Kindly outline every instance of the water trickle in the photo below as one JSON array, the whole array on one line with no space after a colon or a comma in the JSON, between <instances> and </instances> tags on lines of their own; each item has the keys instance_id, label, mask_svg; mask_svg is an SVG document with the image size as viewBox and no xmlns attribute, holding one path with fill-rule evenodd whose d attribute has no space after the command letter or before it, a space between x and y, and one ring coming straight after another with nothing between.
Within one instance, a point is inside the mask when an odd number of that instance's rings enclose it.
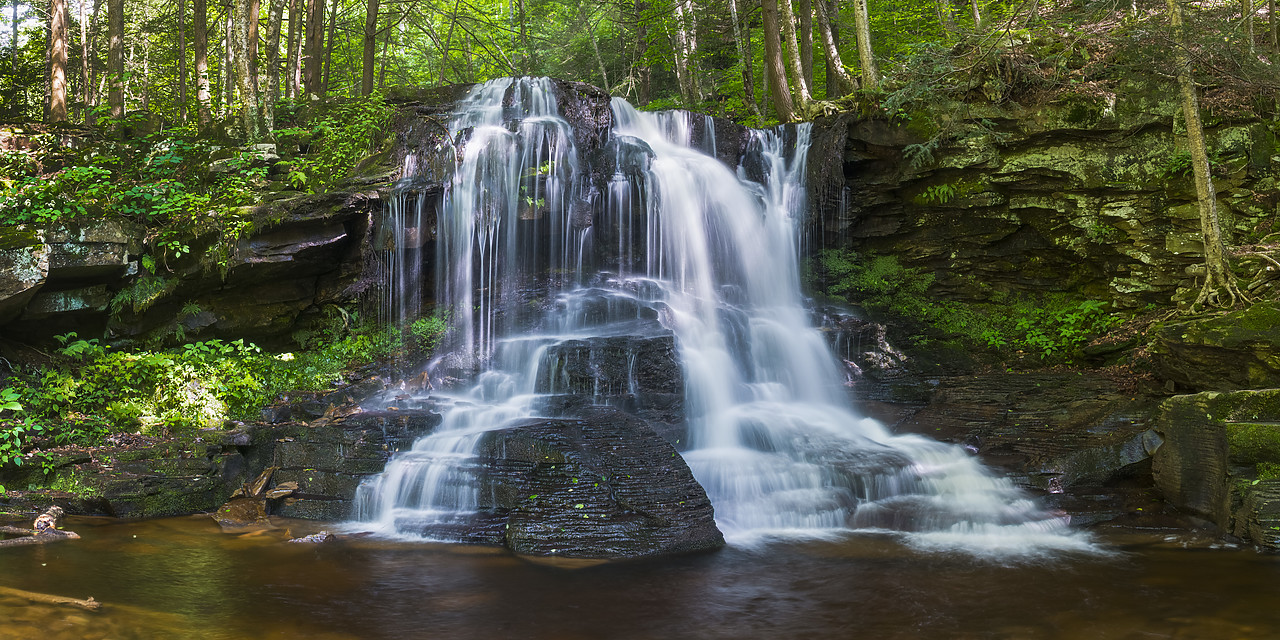
<instances>
[{"instance_id":1,"label":"water trickle","mask_svg":"<svg viewBox=\"0 0 1280 640\"><path fill-rule=\"evenodd\" d=\"M1044 512L1006 480L994 477L958 447L915 436L896 436L849 408L838 361L813 325L800 293L800 263L808 125L752 132L741 168L715 160L715 123L706 119L700 144L695 144L692 116L684 112L640 113L620 98L613 101L613 130L602 155L613 172L590 180L568 123L560 115L550 80L505 79L478 86L461 105L450 126L458 165L437 210L436 299L452 311L452 334L434 371L466 372L470 387L434 392L428 400L445 414L442 426L390 461L385 472L361 487L357 498L362 525L385 533L457 539L456 529L483 518L486 506L475 448L484 434L517 419L549 411L548 399L571 394L600 405L634 400L662 386L640 375L650 342L675 339L689 440L683 455L712 500L718 523L730 540L747 541L770 535L823 535L855 528L909 532L925 546L1024 546L1073 547L1085 544L1064 534L1067 522ZM405 206L388 213L399 224Z\"/></svg>"}]
</instances>

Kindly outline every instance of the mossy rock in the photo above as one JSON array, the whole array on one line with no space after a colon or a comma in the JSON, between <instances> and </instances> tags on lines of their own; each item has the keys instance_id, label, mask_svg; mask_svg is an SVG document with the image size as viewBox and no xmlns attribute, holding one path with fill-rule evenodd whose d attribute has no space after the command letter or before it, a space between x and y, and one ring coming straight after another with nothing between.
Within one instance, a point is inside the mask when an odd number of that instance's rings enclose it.
<instances>
[{"instance_id":1,"label":"mossy rock","mask_svg":"<svg viewBox=\"0 0 1280 640\"><path fill-rule=\"evenodd\" d=\"M1152 344L1152 362L1158 376L1186 388L1197 390L1224 390L1280 387L1280 300L1257 303L1241 311L1165 325L1157 334Z\"/></svg>"}]
</instances>

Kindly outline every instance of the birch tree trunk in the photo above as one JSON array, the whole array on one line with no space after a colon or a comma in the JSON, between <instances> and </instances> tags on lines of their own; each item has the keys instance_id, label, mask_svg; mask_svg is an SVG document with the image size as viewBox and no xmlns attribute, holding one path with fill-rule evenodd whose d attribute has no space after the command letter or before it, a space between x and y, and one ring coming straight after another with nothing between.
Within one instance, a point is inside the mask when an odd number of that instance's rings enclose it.
<instances>
[{"instance_id":1,"label":"birch tree trunk","mask_svg":"<svg viewBox=\"0 0 1280 640\"><path fill-rule=\"evenodd\" d=\"M878 69L874 57L870 38L869 21L867 9L867 0L854 0L854 18L859 60L862 73L862 86L866 89L877 89L879 85Z\"/></svg>"},{"instance_id":2,"label":"birch tree trunk","mask_svg":"<svg viewBox=\"0 0 1280 640\"><path fill-rule=\"evenodd\" d=\"M1186 40L1181 6L1177 0L1166 0L1170 20L1178 46L1174 47L1177 77L1186 127L1199 208L1206 269L1205 280L1194 306L1232 306L1246 299L1238 287L1226 257L1217 208L1216 195L1209 164L1202 123L1199 114L1199 100L1192 73L1190 57L1185 46Z\"/></svg>"},{"instance_id":3,"label":"birch tree trunk","mask_svg":"<svg viewBox=\"0 0 1280 640\"><path fill-rule=\"evenodd\" d=\"M246 139L251 143L261 138L261 129L258 116L258 93L250 62L250 45L248 40L250 27L252 0L235 0L232 10L229 49L236 50L234 68L235 83L240 98L241 118Z\"/></svg>"},{"instance_id":4,"label":"birch tree trunk","mask_svg":"<svg viewBox=\"0 0 1280 640\"><path fill-rule=\"evenodd\" d=\"M785 49L788 71L792 79L793 95L798 108L802 112L807 111L812 100L812 96L805 78L796 36L795 17L792 8L791 0L781 0L780 5L782 11L779 20L781 21L783 42Z\"/></svg>"},{"instance_id":5,"label":"birch tree trunk","mask_svg":"<svg viewBox=\"0 0 1280 640\"><path fill-rule=\"evenodd\" d=\"M83 105L82 114L84 121L88 124L89 112L91 105L91 83L89 70L91 65L89 32L85 10L88 0L80 0L79 12L81 33L81 88Z\"/></svg>"},{"instance_id":6,"label":"birch tree trunk","mask_svg":"<svg viewBox=\"0 0 1280 640\"><path fill-rule=\"evenodd\" d=\"M68 41L69 29L66 0L51 0L50 7L49 29L50 37L49 43L50 63L50 97L48 118L50 122L67 122L67 79Z\"/></svg>"},{"instance_id":7,"label":"birch tree trunk","mask_svg":"<svg viewBox=\"0 0 1280 640\"><path fill-rule=\"evenodd\" d=\"M981 34L983 31L982 20L980 10L978 3L979 0L970 0L974 25L974 29L976 33ZM863 2L866 0L858 0Z\"/></svg>"},{"instance_id":8,"label":"birch tree trunk","mask_svg":"<svg viewBox=\"0 0 1280 640\"><path fill-rule=\"evenodd\" d=\"M777 0L761 0L763 20L764 58L766 81L776 114L781 121L788 122L795 119L795 115L791 92L788 86L782 58L781 44L779 40L778 9Z\"/></svg>"},{"instance_id":9,"label":"birch tree trunk","mask_svg":"<svg viewBox=\"0 0 1280 640\"><path fill-rule=\"evenodd\" d=\"M200 129L205 129L211 124L212 115L209 70L208 66L207 37L207 0L193 0L193 32L197 97L197 116Z\"/></svg>"},{"instance_id":10,"label":"birch tree trunk","mask_svg":"<svg viewBox=\"0 0 1280 640\"><path fill-rule=\"evenodd\" d=\"M817 0L815 4L819 31L827 62L828 77L826 95L828 99L845 95L856 89L856 82L845 68L841 59L830 20L826 13L825 4L822 0Z\"/></svg>"},{"instance_id":11,"label":"birch tree trunk","mask_svg":"<svg viewBox=\"0 0 1280 640\"><path fill-rule=\"evenodd\" d=\"M323 77L321 82L320 91L320 95L327 95L329 91L332 66L332 54L335 44L335 36L337 16L341 7L338 0L333 0L331 8L329 12L329 20L328 31L324 45L323 68Z\"/></svg>"},{"instance_id":12,"label":"birch tree trunk","mask_svg":"<svg viewBox=\"0 0 1280 640\"><path fill-rule=\"evenodd\" d=\"M798 0L798 8L799 30L798 34L801 64L806 85L812 92L814 85L813 62L813 0Z\"/></svg>"}]
</instances>

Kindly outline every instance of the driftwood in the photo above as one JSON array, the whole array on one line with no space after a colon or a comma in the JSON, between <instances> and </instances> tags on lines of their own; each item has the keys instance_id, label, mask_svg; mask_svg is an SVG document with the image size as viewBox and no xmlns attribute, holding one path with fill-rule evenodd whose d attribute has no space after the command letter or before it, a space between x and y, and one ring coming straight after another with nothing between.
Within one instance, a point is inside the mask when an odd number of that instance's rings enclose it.
<instances>
[{"instance_id":1,"label":"driftwood","mask_svg":"<svg viewBox=\"0 0 1280 640\"><path fill-rule=\"evenodd\" d=\"M30 529L8 526L0 526L0 534L16 535L21 537L6 539L0 539L0 547L33 545L66 540L79 539L79 535L73 532L60 530L56 528L60 523L63 515L63 510L56 506L52 506L44 513L37 517L33 524L34 528Z\"/></svg>"},{"instance_id":2,"label":"driftwood","mask_svg":"<svg viewBox=\"0 0 1280 640\"><path fill-rule=\"evenodd\" d=\"M25 599L34 602L49 604L73 606L92 611L100 608L102 604L91 597L85 600L27 591L6 587L0 587L0 595L7 595Z\"/></svg>"}]
</instances>

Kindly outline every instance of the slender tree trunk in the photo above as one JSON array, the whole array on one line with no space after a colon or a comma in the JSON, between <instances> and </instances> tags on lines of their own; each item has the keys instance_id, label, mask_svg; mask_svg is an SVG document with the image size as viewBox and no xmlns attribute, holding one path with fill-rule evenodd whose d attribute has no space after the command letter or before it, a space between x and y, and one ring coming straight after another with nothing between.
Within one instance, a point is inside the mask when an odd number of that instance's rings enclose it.
<instances>
[{"instance_id":1,"label":"slender tree trunk","mask_svg":"<svg viewBox=\"0 0 1280 640\"><path fill-rule=\"evenodd\" d=\"M1242 10L1244 18L1244 34L1247 44L1247 51L1251 54L1255 54L1255 35L1253 14L1254 10L1253 0L1242 0Z\"/></svg>"},{"instance_id":2,"label":"slender tree trunk","mask_svg":"<svg viewBox=\"0 0 1280 640\"><path fill-rule=\"evenodd\" d=\"M202 130L207 129L211 123L212 117L209 71L208 67L207 0L193 0L193 28L198 126Z\"/></svg>"},{"instance_id":3,"label":"slender tree trunk","mask_svg":"<svg viewBox=\"0 0 1280 640\"><path fill-rule=\"evenodd\" d=\"M330 88L330 80L332 64L332 55L336 42L335 35L337 16L341 7L340 0L334 0L329 15L329 20L328 31L324 48L323 77L321 83L321 95L327 95Z\"/></svg>"},{"instance_id":4,"label":"slender tree trunk","mask_svg":"<svg viewBox=\"0 0 1280 640\"><path fill-rule=\"evenodd\" d=\"M675 28L673 35L673 47L674 69L682 100L686 105L694 102L691 77L692 71L690 61L688 57L688 37L685 27L685 12L683 6L683 0L678 0L673 7Z\"/></svg>"},{"instance_id":5,"label":"slender tree trunk","mask_svg":"<svg viewBox=\"0 0 1280 640\"><path fill-rule=\"evenodd\" d=\"M651 68L646 59L649 46L649 38L648 25L646 21L646 13L650 7L649 3L644 0L636 0L635 5L636 35L636 46L635 59L637 79L637 96L639 105L646 105L651 102Z\"/></svg>"},{"instance_id":6,"label":"slender tree trunk","mask_svg":"<svg viewBox=\"0 0 1280 640\"><path fill-rule=\"evenodd\" d=\"M797 43L794 14L792 7L791 0L782 0L779 4L781 11L779 18L781 22L783 43L785 45L786 61L792 81L793 90L792 94L798 104L796 105L801 112L807 111L813 97L805 80L799 47Z\"/></svg>"},{"instance_id":7,"label":"slender tree trunk","mask_svg":"<svg viewBox=\"0 0 1280 640\"><path fill-rule=\"evenodd\" d=\"M752 112L757 118L761 116L754 94L754 74L750 49L744 37L737 4L737 0L729 0L729 5L734 37L738 52L743 84L745 102Z\"/></svg>"},{"instance_id":8,"label":"slender tree trunk","mask_svg":"<svg viewBox=\"0 0 1280 640\"><path fill-rule=\"evenodd\" d=\"M108 53L109 97L110 112L112 117L118 119L123 117L125 112L124 97L124 82L123 37L124 31L123 0L108 0L108 17L109 49Z\"/></svg>"},{"instance_id":9,"label":"slender tree trunk","mask_svg":"<svg viewBox=\"0 0 1280 640\"><path fill-rule=\"evenodd\" d=\"M379 0L367 0L365 22L363 34L363 63L361 87L361 95L367 96L373 92L376 50L377 23L379 7Z\"/></svg>"},{"instance_id":10,"label":"slender tree trunk","mask_svg":"<svg viewBox=\"0 0 1280 640\"><path fill-rule=\"evenodd\" d=\"M878 71L874 57L870 39L869 20L867 10L867 0L854 0L854 18L858 52L862 75L862 86L866 89L877 89L879 85Z\"/></svg>"},{"instance_id":11,"label":"slender tree trunk","mask_svg":"<svg viewBox=\"0 0 1280 640\"><path fill-rule=\"evenodd\" d=\"M1276 0L1268 0L1268 24L1269 40L1270 46L1273 51L1280 50L1280 31L1276 30L1280 23L1277 22L1276 13L1277 9Z\"/></svg>"},{"instance_id":12,"label":"slender tree trunk","mask_svg":"<svg viewBox=\"0 0 1280 640\"><path fill-rule=\"evenodd\" d=\"M779 40L778 7L778 0L761 0L763 13L764 61L766 73L766 79L776 114L782 122L794 121L795 115L791 92L788 86L782 58L781 44Z\"/></svg>"},{"instance_id":13,"label":"slender tree trunk","mask_svg":"<svg viewBox=\"0 0 1280 640\"><path fill-rule=\"evenodd\" d=\"M258 107L257 90L250 63L250 45L248 39L252 17L250 13L253 4L252 0L235 0L232 11L230 36L232 44L229 48L236 50L234 69L235 84L238 90L240 101L241 119L246 139L250 142L258 140L261 135L258 117Z\"/></svg>"},{"instance_id":14,"label":"slender tree trunk","mask_svg":"<svg viewBox=\"0 0 1280 640\"><path fill-rule=\"evenodd\" d=\"M88 40L90 33L88 26L88 20L84 19L84 7L88 4L88 0L81 0L81 37L81 98L84 102L84 108L81 113L84 117L84 124L88 124L88 110L92 104L93 91L92 90L93 84L88 77L88 68L92 67L90 56L88 56Z\"/></svg>"},{"instance_id":15,"label":"slender tree trunk","mask_svg":"<svg viewBox=\"0 0 1280 640\"><path fill-rule=\"evenodd\" d=\"M308 5L306 29L306 44L304 52L304 92L310 97L319 95L321 91L322 71L321 65L323 58L325 0L307 0Z\"/></svg>"},{"instance_id":16,"label":"slender tree trunk","mask_svg":"<svg viewBox=\"0 0 1280 640\"><path fill-rule=\"evenodd\" d=\"M1245 299L1237 285L1226 258L1217 208L1217 203L1199 111L1199 101L1192 73L1190 57L1187 52L1181 4L1176 0L1166 0L1171 24L1179 46L1174 47L1177 76L1187 132L1187 136L1199 206L1201 230L1203 238L1206 272L1204 284L1194 306L1232 306Z\"/></svg>"},{"instance_id":17,"label":"slender tree trunk","mask_svg":"<svg viewBox=\"0 0 1280 640\"><path fill-rule=\"evenodd\" d=\"M49 28L50 32L50 85L49 122L64 122L68 120L67 105L67 70L69 29L66 0L52 0L50 4Z\"/></svg>"},{"instance_id":18,"label":"slender tree trunk","mask_svg":"<svg viewBox=\"0 0 1280 640\"><path fill-rule=\"evenodd\" d=\"M534 53L529 45L527 23L525 0L517 0L518 9L519 31L519 37L522 49L522 65L520 71L522 75L528 75L533 67L534 63Z\"/></svg>"},{"instance_id":19,"label":"slender tree trunk","mask_svg":"<svg viewBox=\"0 0 1280 640\"><path fill-rule=\"evenodd\" d=\"M177 63L179 70L179 120L185 123L187 119L187 64L185 26L185 0L178 0L177 18L178 22L178 52Z\"/></svg>"},{"instance_id":20,"label":"slender tree trunk","mask_svg":"<svg viewBox=\"0 0 1280 640\"><path fill-rule=\"evenodd\" d=\"M398 23L389 19L389 23L386 29L382 45L382 50L379 59L379 72L378 85L380 90L385 90L386 84L386 76L388 52L393 33L395 29L393 25Z\"/></svg>"},{"instance_id":21,"label":"slender tree trunk","mask_svg":"<svg viewBox=\"0 0 1280 640\"><path fill-rule=\"evenodd\" d=\"M856 83L845 69L835 40L831 22L825 12L825 3L821 0L817 0L815 4L819 31L827 62L828 78L826 95L828 99L835 97L846 95L856 89Z\"/></svg>"},{"instance_id":22,"label":"slender tree trunk","mask_svg":"<svg viewBox=\"0 0 1280 640\"><path fill-rule=\"evenodd\" d=\"M935 0L936 10L939 16L939 20L943 30L945 39L949 41L953 38L958 29L956 24L951 0Z\"/></svg>"},{"instance_id":23,"label":"slender tree trunk","mask_svg":"<svg viewBox=\"0 0 1280 640\"><path fill-rule=\"evenodd\" d=\"M970 0L974 25L974 29L976 33L981 34L983 30L982 20L978 0ZM865 0L857 0L863 3L865 7Z\"/></svg>"},{"instance_id":24,"label":"slender tree trunk","mask_svg":"<svg viewBox=\"0 0 1280 640\"><path fill-rule=\"evenodd\" d=\"M263 114L264 134L270 134L275 128L275 108L280 96L280 52L282 21L286 0L270 0L268 19L268 32L266 46L267 79L263 97Z\"/></svg>"},{"instance_id":25,"label":"slender tree trunk","mask_svg":"<svg viewBox=\"0 0 1280 640\"><path fill-rule=\"evenodd\" d=\"M256 80L259 76L258 54L259 50L259 28L261 0L249 0L249 5L246 12L247 28L247 37L245 51L252 79L254 78L255 86L258 84Z\"/></svg>"},{"instance_id":26,"label":"slender tree trunk","mask_svg":"<svg viewBox=\"0 0 1280 640\"><path fill-rule=\"evenodd\" d=\"M441 52L440 84L447 84L447 72L450 65L448 64L451 53L454 32L457 24L458 10L461 0L455 0L450 17L449 27Z\"/></svg>"},{"instance_id":27,"label":"slender tree trunk","mask_svg":"<svg viewBox=\"0 0 1280 640\"><path fill-rule=\"evenodd\" d=\"M10 68L12 74L17 75L19 50L18 44L19 28L19 0L13 0L12 5L12 33L11 40L12 46L11 53ZM15 83L14 87L15 93L17 90L17 86Z\"/></svg>"},{"instance_id":28,"label":"slender tree trunk","mask_svg":"<svg viewBox=\"0 0 1280 640\"><path fill-rule=\"evenodd\" d=\"M804 75L806 85L812 92L814 87L813 52L813 0L798 0L799 22L799 44L801 64Z\"/></svg>"},{"instance_id":29,"label":"slender tree trunk","mask_svg":"<svg viewBox=\"0 0 1280 640\"><path fill-rule=\"evenodd\" d=\"M300 36L301 31L298 27L300 0L289 0L289 27L287 32L286 53L284 94L286 98L293 98L296 90L294 71L296 60L294 47L296 41Z\"/></svg>"},{"instance_id":30,"label":"slender tree trunk","mask_svg":"<svg viewBox=\"0 0 1280 640\"><path fill-rule=\"evenodd\" d=\"M225 55L223 63L223 103L221 112L224 117L231 115L234 109L236 80L234 72L237 62L236 58L240 56L240 47L234 45L234 4L229 7L224 19L224 47Z\"/></svg>"}]
</instances>

